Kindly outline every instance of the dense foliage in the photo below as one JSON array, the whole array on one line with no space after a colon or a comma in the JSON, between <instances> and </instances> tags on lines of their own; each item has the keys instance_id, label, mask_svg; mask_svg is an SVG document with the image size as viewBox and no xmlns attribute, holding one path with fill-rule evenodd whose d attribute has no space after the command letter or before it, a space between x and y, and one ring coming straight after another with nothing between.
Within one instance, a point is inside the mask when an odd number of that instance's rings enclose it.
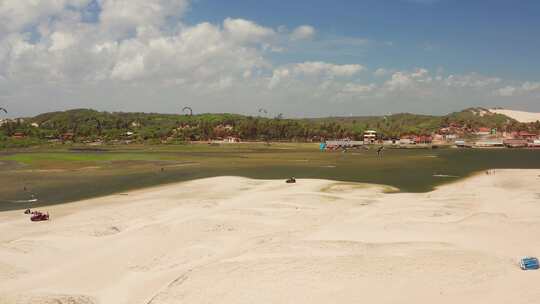
<instances>
[{"instance_id":1,"label":"dense foliage","mask_svg":"<svg viewBox=\"0 0 540 304\"><path fill-rule=\"evenodd\" d=\"M507 131L516 131L525 130L534 132L540 130L540 122L529 124L523 124L500 114L480 114L481 110L469 109L443 116L418 115L405 113L388 116L342 117L303 119L285 119L281 116L273 118L256 117L233 114L204 114L191 116L185 115L146 113L118 113L100 112L88 109L78 109L61 112L52 112L21 120L10 121L0 126L0 142L2 146L26 146L49 140L71 141L80 142L128 140L134 142L178 142L192 140L207 140L232 136L247 140L317 141L323 138L345 138L360 139L364 131L370 129L376 130L384 137L398 137L405 134L431 134L444 127L455 126L471 131L481 127L496 128Z\"/></svg>"}]
</instances>

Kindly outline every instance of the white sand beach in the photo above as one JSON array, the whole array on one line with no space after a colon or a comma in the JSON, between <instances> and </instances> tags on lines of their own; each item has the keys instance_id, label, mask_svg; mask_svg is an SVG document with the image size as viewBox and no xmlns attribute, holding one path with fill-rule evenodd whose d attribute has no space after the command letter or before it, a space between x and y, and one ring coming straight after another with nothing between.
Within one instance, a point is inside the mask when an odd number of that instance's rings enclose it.
<instances>
[{"instance_id":1,"label":"white sand beach","mask_svg":"<svg viewBox=\"0 0 540 304\"><path fill-rule=\"evenodd\" d=\"M540 254L540 170L499 170L493 175L480 174L424 194L401 193L393 194L383 193L388 187L317 180L298 180L297 184L286 184L282 181L264 181L233 177L212 178L170 185L41 209L50 212L52 221L33 224L21 211L0 213L0 304L48 303L153 304L176 303L427 303L514 303L540 303L540 271L521 271L518 265L519 257Z\"/></svg>"}]
</instances>

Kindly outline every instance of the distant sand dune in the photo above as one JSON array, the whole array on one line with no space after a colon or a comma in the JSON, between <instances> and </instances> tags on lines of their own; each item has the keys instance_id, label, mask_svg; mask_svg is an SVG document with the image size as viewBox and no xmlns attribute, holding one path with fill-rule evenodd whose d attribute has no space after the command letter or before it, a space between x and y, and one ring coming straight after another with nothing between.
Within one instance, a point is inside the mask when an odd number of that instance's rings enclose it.
<instances>
[{"instance_id":1,"label":"distant sand dune","mask_svg":"<svg viewBox=\"0 0 540 304\"><path fill-rule=\"evenodd\" d=\"M514 119L520 122L525 123L529 123L533 122L540 121L540 113L531 112L519 111L503 109L490 109L489 111L493 113L502 114Z\"/></svg>"}]
</instances>

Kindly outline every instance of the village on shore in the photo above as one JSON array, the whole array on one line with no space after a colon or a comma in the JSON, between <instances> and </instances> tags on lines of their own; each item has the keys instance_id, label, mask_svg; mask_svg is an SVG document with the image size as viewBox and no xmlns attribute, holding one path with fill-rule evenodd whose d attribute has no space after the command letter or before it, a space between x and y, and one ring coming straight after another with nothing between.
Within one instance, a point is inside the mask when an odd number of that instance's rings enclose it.
<instances>
[{"instance_id":1,"label":"village on shore","mask_svg":"<svg viewBox=\"0 0 540 304\"><path fill-rule=\"evenodd\" d=\"M45 144L81 144L90 146L144 144L209 144L214 145L234 143L261 143L280 142L321 144L321 150L336 150L354 148L368 148L373 145L395 148L437 148L442 147L479 148L540 148L540 114L496 109L472 108L442 116L430 116L405 113L378 117L335 117L308 119L286 119L279 115L273 118L258 116L247 116L236 114L212 114L186 115L143 113L116 113L100 112L89 109L79 109L60 112L45 113L31 118L0 119L0 146L8 147L21 147Z\"/></svg>"},{"instance_id":2,"label":"village on shore","mask_svg":"<svg viewBox=\"0 0 540 304\"><path fill-rule=\"evenodd\" d=\"M423 148L446 147L469 148L540 148L540 134L527 131L500 131L495 128L489 128L483 127L473 130L468 129L456 124L450 124L450 126L442 128L431 134L418 135L414 134L404 134L398 137L390 137L376 130L365 130L360 141L347 137L337 139L313 138L309 142L321 142L321 150L336 150L365 147L376 145L394 148ZM191 140L190 143L226 144L236 143L261 142L256 140L245 140L239 136L225 135L206 140ZM57 137L48 137L48 143L72 143L75 135L73 132L66 132ZM136 143L132 139L136 136L135 132L128 131L122 134L120 139L112 140L107 144L127 144ZM215 128L225 134L230 133L234 128L230 125L220 125ZM95 146L105 144L101 139L90 141L83 141L84 144ZM25 139L28 135L16 131L11 137L15 139ZM161 143L165 144L170 142L173 138L164 138ZM32 127L40 127L33 122Z\"/></svg>"},{"instance_id":3,"label":"village on shore","mask_svg":"<svg viewBox=\"0 0 540 304\"><path fill-rule=\"evenodd\" d=\"M499 131L495 128L489 128L481 127L475 130L469 131L458 125L453 124L448 127L442 128L435 133L427 135L404 134L398 138L391 138L379 133L375 130L368 130L364 132L363 140L358 141L347 138L324 141L321 145L321 150L336 150L365 147L369 145L379 145L398 148L431 147L484 148L540 148L540 135L538 134L526 131L512 131L514 132Z\"/></svg>"}]
</instances>

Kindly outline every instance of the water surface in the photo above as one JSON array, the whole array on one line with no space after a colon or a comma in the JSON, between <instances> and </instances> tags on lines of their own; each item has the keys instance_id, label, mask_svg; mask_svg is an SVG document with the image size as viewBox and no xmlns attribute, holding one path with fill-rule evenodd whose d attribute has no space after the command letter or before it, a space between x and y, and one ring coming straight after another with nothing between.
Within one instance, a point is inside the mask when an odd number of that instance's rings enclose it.
<instances>
[{"instance_id":1,"label":"water surface","mask_svg":"<svg viewBox=\"0 0 540 304\"><path fill-rule=\"evenodd\" d=\"M395 187L405 192L426 192L441 184L454 181L488 169L507 168L540 168L540 150L426 149L404 150L385 150L383 157L378 157L375 151L319 152L316 145L281 144L268 147L262 145L181 147L160 147L104 151L27 151L0 156L0 211L57 204L88 198L123 192L134 189L207 177L224 176L240 176L258 179L285 179L289 177L325 179L341 181L383 184ZM38 198L38 202L28 202L34 198Z\"/></svg>"}]
</instances>

